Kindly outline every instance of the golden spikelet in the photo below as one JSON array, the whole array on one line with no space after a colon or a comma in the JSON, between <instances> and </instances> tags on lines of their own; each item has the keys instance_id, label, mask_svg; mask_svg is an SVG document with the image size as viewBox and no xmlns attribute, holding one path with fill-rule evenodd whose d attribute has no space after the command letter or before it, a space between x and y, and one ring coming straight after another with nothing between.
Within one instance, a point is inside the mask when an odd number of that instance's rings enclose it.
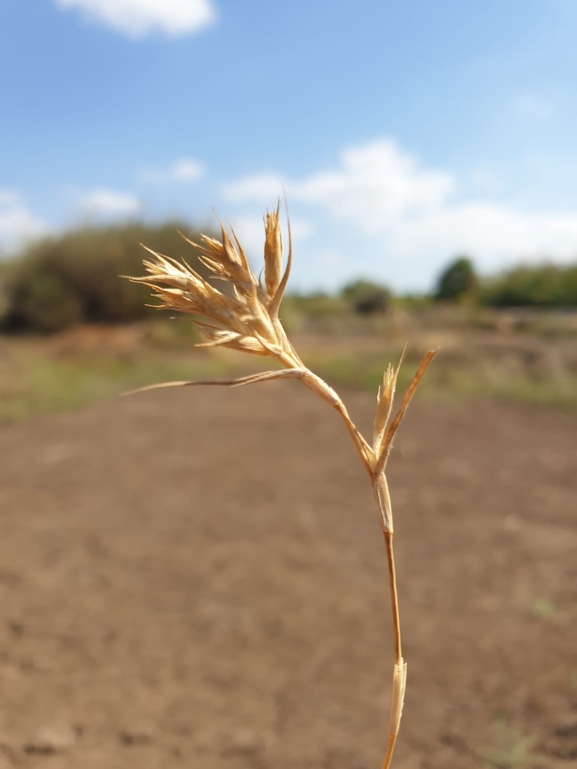
<instances>
[{"instance_id":1,"label":"golden spikelet","mask_svg":"<svg viewBox=\"0 0 577 769\"><path fill-rule=\"evenodd\" d=\"M379 389L371 445L365 440L352 421L342 400L332 388L303 364L288 338L278 316L279 307L289 277L292 259L290 223L288 229L288 257L283 273L283 243L280 222L280 204L273 211L265 213L264 283L257 279L251 269L244 251L232 229L229 234L221 224L221 240L202 235L200 245L186 240L200 252L200 260L213 280L223 282L222 291L186 264L146 249L152 257L143 261L148 274L142 277L129 277L131 281L152 287L159 307L192 314L204 340L199 347L220 346L275 359L283 366L282 370L268 371L229 381L171 382L152 387L187 386L202 384L240 386L276 379L298 379L339 413L352 439L372 485L386 546L395 647L392 695L388 739L383 769L389 769L400 723L406 684L406 664L402 656L400 623L393 546L393 515L385 470L394 437L421 378L435 355L434 350L426 353L404 396L396 415L391 419L397 381L404 354L396 367L388 366Z\"/></svg>"},{"instance_id":2,"label":"golden spikelet","mask_svg":"<svg viewBox=\"0 0 577 769\"><path fill-rule=\"evenodd\" d=\"M290 272L290 257L283 276L282 236L277 205L276 211L266 214L265 222L266 238L264 253L265 265L265 286L261 284L252 271L245 253L232 228L230 236L221 224L221 241L203 234L200 245L182 235L184 239L200 252L200 260L214 280L222 281L228 288L222 291L185 263L180 264L171 258L157 253L145 247L152 257L143 261L148 275L141 277L128 277L130 281L152 287L160 309L170 309L202 317L195 321L205 340L199 347L220 346L254 354L273 357L288 369L302 365L283 328L278 319L278 309Z\"/></svg>"},{"instance_id":3,"label":"golden spikelet","mask_svg":"<svg viewBox=\"0 0 577 769\"><path fill-rule=\"evenodd\" d=\"M282 274L282 255L283 249L281 228L279 222L280 204L277 204L276 210L271 213L267 211L265 215L265 245L264 250L265 272L265 285L266 291L269 301L273 300L281 282Z\"/></svg>"}]
</instances>

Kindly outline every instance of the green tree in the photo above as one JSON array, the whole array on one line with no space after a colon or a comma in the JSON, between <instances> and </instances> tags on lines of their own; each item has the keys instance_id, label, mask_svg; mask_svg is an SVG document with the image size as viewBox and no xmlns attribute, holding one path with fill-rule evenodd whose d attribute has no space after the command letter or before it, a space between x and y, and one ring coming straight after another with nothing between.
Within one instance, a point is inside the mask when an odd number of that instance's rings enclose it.
<instances>
[{"instance_id":1,"label":"green tree","mask_svg":"<svg viewBox=\"0 0 577 769\"><path fill-rule=\"evenodd\" d=\"M435 299L439 301L459 301L472 293L476 287L478 282L474 266L470 258L466 256L459 256L446 267L439 277L435 293Z\"/></svg>"}]
</instances>

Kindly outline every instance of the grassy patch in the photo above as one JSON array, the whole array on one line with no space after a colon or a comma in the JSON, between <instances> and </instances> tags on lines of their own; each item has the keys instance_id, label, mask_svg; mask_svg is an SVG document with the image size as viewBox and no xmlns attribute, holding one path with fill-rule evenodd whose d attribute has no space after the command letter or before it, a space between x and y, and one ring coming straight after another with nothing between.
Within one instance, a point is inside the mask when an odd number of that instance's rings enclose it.
<instances>
[{"instance_id":1,"label":"grassy patch","mask_svg":"<svg viewBox=\"0 0 577 769\"><path fill-rule=\"evenodd\" d=\"M420 385L419 396L429 399L453 400L484 397L537 404L577 408L577 376L567 372L536 376L517 367L512 371L507 361L465 356L462 360L455 360L454 354L445 359L442 349ZM362 388L375 392L382 381L383 371L389 361L398 361L400 354L400 349L391 352L352 350L325 354L316 352L310 354L306 359L308 365L331 384ZM407 356L399 377L399 390L405 389L418 365L420 357L413 353Z\"/></svg>"},{"instance_id":2,"label":"grassy patch","mask_svg":"<svg viewBox=\"0 0 577 769\"><path fill-rule=\"evenodd\" d=\"M241 355L230 350L198 351L193 346L196 340L191 323L156 322L137 328L127 340L123 330L89 330L71 338L25 339L0 339L0 421L11 421L37 414L76 408L91 402L114 396L128 389L169 380L228 377L268 368L266 361ZM476 349L474 345L444 346L441 342L441 351L421 384L418 397L433 400L449 400L485 397L575 408L577 404L577 375L560 354L554 358L554 367L534 355L528 358L525 350L484 347ZM339 338L315 337L297 340L305 363L335 387L362 388L375 394L387 364L398 361L403 347L374 336ZM428 343L415 339L410 345L399 378L399 391L406 388ZM87 332L97 334L94 340Z\"/></svg>"},{"instance_id":3,"label":"grassy patch","mask_svg":"<svg viewBox=\"0 0 577 769\"><path fill-rule=\"evenodd\" d=\"M0 421L13 421L37 414L72 409L92 402L115 396L127 390L163 381L204 378L218 378L246 371L246 366L242 368L233 360L228 361L220 356L195 355L178 357L149 352L133 356L119 355L84 355L64 360L53 356L28 350L20 350L10 356L4 363L0 385Z\"/></svg>"},{"instance_id":4,"label":"grassy patch","mask_svg":"<svg viewBox=\"0 0 577 769\"><path fill-rule=\"evenodd\" d=\"M488 762L487 769L530 769L534 767L543 766L543 758L533 751L536 740L532 737L525 736L518 730L504 723L499 723L496 727L496 745L483 751L485 757Z\"/></svg>"}]
</instances>

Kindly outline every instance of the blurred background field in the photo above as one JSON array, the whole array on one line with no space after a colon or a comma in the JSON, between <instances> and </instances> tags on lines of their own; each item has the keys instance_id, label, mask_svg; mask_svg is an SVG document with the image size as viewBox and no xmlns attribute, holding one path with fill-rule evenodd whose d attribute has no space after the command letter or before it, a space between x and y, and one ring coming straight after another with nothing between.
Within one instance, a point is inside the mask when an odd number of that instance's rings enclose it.
<instances>
[{"instance_id":1,"label":"blurred background field","mask_svg":"<svg viewBox=\"0 0 577 769\"><path fill-rule=\"evenodd\" d=\"M143 243L204 270L177 230L198 241L198 228L171 220L160 226L140 223L82 228L35 242L0 264L0 510L0 603L0 672L5 708L0 707L0 766L63 769L202 765L208 769L368 769L378 764L384 741L388 633L385 560L368 490L339 420L297 383L255 385L245 390L184 389L118 396L127 390L169 380L224 379L262 369L262 360L221 348L203 349L191 317L172 318L151 306L148 290L118 276L142 273ZM362 276L331 292L291 293L280 312L292 340L308 366L344 393L354 419L366 434L371 428L375 394L387 363L407 353L398 384L405 388L426 349L440 349L396 442L389 471L396 514L401 602L410 674L405 717L396 758L399 769L568 769L576 761L577 662L571 629L575 622L575 442L577 411L577 266L527 263L493 275L480 275L469 256L450 257L428 293L404 294Z\"/></svg>"},{"instance_id":2,"label":"blurred background field","mask_svg":"<svg viewBox=\"0 0 577 769\"><path fill-rule=\"evenodd\" d=\"M398 359L406 343L408 360L401 375L406 383L424 350L433 347L441 351L422 387L422 397L450 400L466 397L493 397L572 407L577 403L577 265L523 265L492 276L478 276L473 261L461 256L449 261L429 295L398 295L386 286L362 278L333 293L289 294L282 307L283 321L307 363L334 384L376 391L386 364ZM163 253L186 259L202 272L194 250L179 237L177 228L198 239L199 232L174 221L158 227L142 224L82 229L32 245L22 254L0 265L2 375L0 379L0 419L16 419L36 413L73 407L156 381L224 377L258 368L260 360L248 360L228 350L194 349L199 339L190 318L171 319L166 313L145 306L153 302L148 289L118 278L119 274L142 274L143 242Z\"/></svg>"},{"instance_id":3,"label":"blurred background field","mask_svg":"<svg viewBox=\"0 0 577 769\"><path fill-rule=\"evenodd\" d=\"M290 0L0 0L0 769L377 769L387 734L392 652L386 560L370 487L340 420L298 382L269 382L249 388L179 388L118 397L127 390L167 380L224 379L269 367L269 362L223 349L200 349L193 322L147 307L150 292L117 276L143 274L141 243L202 270L194 250L179 235L218 234L218 216L233 225L258 275L262 264L263 214L286 195L294 240L294 263L281 318L305 362L338 389L359 429L369 436L383 370L407 350L398 385L405 387L425 349L439 348L398 433L389 467L408 689L393 769L574 769L577 765L577 216L577 76L575 0L405 0Z\"/></svg>"},{"instance_id":4,"label":"blurred background field","mask_svg":"<svg viewBox=\"0 0 577 769\"><path fill-rule=\"evenodd\" d=\"M201 766L206 769L372 769L380 764L386 733L391 644L385 562L378 520L364 473L337 415L295 382L269 383L236 390L205 388L150 392L0 425L0 682L0 765L40 769L155 769L166 766ZM423 396L413 404L396 441L388 473L395 512L396 546L405 649L409 672L406 707L395 760L399 769L572 769L577 758L577 651L574 641L577 601L575 440L577 415L553 408L485 399L427 403ZM374 392L344 391L353 420L368 435L374 412ZM129 380L130 358L122 363L126 384Z\"/></svg>"}]
</instances>

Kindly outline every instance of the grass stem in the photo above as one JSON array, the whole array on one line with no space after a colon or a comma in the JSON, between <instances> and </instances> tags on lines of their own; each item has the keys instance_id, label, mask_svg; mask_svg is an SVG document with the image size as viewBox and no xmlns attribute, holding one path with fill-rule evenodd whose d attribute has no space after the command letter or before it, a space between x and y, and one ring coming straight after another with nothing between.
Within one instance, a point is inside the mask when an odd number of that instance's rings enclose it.
<instances>
[{"instance_id":1,"label":"grass stem","mask_svg":"<svg viewBox=\"0 0 577 769\"><path fill-rule=\"evenodd\" d=\"M322 379L304 365L287 337L278 315L280 302L290 268L292 251L290 247L286 270L281 279L282 245L278 208L265 216L266 233L264 283L255 276L234 233L232 240L223 227L221 241L203 236L203 244L197 247L203 255L200 259L216 278L229 282L230 293L221 293L208 281L189 267L151 251L153 259L144 261L149 275L131 280L150 286L163 307L205 317L208 322L197 322L206 339L202 346L222 346L248 353L273 358L284 367L279 371L268 371L228 381L183 381L168 383L164 386L183 386L199 384L213 384L239 386L283 378L300 380L307 388L338 412L343 420L370 480L378 508L386 546L395 652L388 739L383 769L389 769L401 721L406 684L407 667L402 656L400 620L393 543L393 517L385 470L394 437L420 380L435 355L434 350L426 353L406 392L396 415L391 419L396 383L404 353L396 369L389 364L378 392L372 446L362 435L353 422L340 396Z\"/></svg>"}]
</instances>

